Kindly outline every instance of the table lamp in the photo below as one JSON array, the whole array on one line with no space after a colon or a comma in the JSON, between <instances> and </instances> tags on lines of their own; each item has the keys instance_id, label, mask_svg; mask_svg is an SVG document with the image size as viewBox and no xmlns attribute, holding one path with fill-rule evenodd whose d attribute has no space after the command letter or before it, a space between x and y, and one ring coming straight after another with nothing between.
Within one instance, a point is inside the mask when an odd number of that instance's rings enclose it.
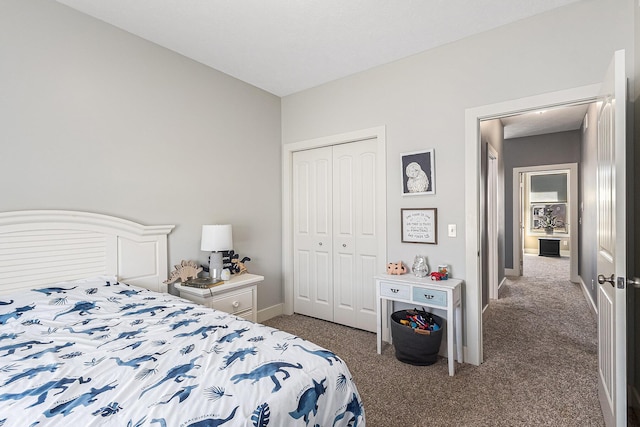
<instances>
[{"instance_id":1,"label":"table lamp","mask_svg":"<svg viewBox=\"0 0 640 427\"><path fill-rule=\"evenodd\" d=\"M201 246L201 251L211 251L209 262L209 274L212 280L220 280L223 267L223 256L222 251L227 251L232 249L232 227L229 223L224 225L203 225L202 229Z\"/></svg>"}]
</instances>

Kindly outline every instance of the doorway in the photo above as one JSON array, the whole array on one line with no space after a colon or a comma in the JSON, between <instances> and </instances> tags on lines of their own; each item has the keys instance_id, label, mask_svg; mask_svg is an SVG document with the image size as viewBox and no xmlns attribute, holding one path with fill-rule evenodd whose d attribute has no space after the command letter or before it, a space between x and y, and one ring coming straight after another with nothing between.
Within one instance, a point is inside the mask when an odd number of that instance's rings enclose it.
<instances>
[{"instance_id":1,"label":"doorway","mask_svg":"<svg viewBox=\"0 0 640 427\"><path fill-rule=\"evenodd\" d=\"M482 315L482 289L483 261L486 256L482 251L481 236L483 231L480 226L480 161L480 121L488 120L546 108L555 108L559 106L592 102L598 98L600 85L591 85L554 92L468 109L465 114L465 204L468 208L466 212L465 231L466 276L465 280L466 314L465 318L466 346L465 359L474 364L479 364L483 362Z\"/></svg>"},{"instance_id":2,"label":"doorway","mask_svg":"<svg viewBox=\"0 0 640 427\"><path fill-rule=\"evenodd\" d=\"M558 245L559 255L569 255L569 280L574 283L579 283L578 260L579 221L578 208L578 163L560 164L522 167L513 168L513 254L513 268L508 272L510 276L522 276L524 272L524 253L536 253L539 239L558 239ZM538 190L531 185L532 177L547 177L554 178L565 176L566 186L553 194L545 190L544 185ZM544 229L543 219L545 207L553 209L552 215L553 225L550 236ZM556 185L551 178L547 187Z\"/></svg>"}]
</instances>

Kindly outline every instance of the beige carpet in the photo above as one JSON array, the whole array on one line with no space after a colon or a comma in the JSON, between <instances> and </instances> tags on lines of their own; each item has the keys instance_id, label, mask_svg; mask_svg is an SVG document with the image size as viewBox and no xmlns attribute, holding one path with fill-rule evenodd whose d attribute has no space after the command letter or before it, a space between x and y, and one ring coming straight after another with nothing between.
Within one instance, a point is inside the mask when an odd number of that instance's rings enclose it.
<instances>
[{"instance_id":1,"label":"beige carpet","mask_svg":"<svg viewBox=\"0 0 640 427\"><path fill-rule=\"evenodd\" d=\"M501 290L501 299L492 302L484 317L484 363L480 366L456 363L456 376L448 377L447 360L441 357L434 366L416 367L396 361L392 346L385 346L382 355L377 355L375 334L299 315L275 317L265 324L288 331L332 350L346 362L355 380L364 403L368 427L433 426L603 426L603 421L597 397L597 344L596 321L579 287L568 281L568 259L525 256L525 277L507 281Z\"/></svg>"}]
</instances>

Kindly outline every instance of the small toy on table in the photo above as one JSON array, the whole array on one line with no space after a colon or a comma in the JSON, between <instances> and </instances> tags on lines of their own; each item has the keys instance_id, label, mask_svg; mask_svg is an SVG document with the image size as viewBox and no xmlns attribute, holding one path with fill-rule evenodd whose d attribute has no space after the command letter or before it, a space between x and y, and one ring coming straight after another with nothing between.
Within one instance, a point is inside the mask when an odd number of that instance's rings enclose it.
<instances>
[{"instance_id":1,"label":"small toy on table","mask_svg":"<svg viewBox=\"0 0 640 427\"><path fill-rule=\"evenodd\" d=\"M396 263L388 263L387 266L387 274L394 275L401 275L407 273L407 269L402 262L403 261L400 261Z\"/></svg>"},{"instance_id":2,"label":"small toy on table","mask_svg":"<svg viewBox=\"0 0 640 427\"><path fill-rule=\"evenodd\" d=\"M439 272L432 272L430 275L432 280L438 281L443 280L447 280L448 278L448 276L445 272L444 274Z\"/></svg>"}]
</instances>

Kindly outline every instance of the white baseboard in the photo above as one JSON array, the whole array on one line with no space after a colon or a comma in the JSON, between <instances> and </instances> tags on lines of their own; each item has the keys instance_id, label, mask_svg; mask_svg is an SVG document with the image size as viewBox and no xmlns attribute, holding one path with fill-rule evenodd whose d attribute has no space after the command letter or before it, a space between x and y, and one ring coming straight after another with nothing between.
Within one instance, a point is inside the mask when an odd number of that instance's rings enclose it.
<instances>
[{"instance_id":1,"label":"white baseboard","mask_svg":"<svg viewBox=\"0 0 640 427\"><path fill-rule=\"evenodd\" d=\"M508 278L504 277L503 278L502 280L498 286L498 292L500 289L505 283L507 279Z\"/></svg>"},{"instance_id":2,"label":"white baseboard","mask_svg":"<svg viewBox=\"0 0 640 427\"><path fill-rule=\"evenodd\" d=\"M504 268L505 276L518 276L519 274L519 273L516 269Z\"/></svg>"},{"instance_id":3,"label":"white baseboard","mask_svg":"<svg viewBox=\"0 0 640 427\"><path fill-rule=\"evenodd\" d=\"M597 307L588 289L581 276L579 278L580 282L580 286L582 290L586 300L590 303L589 304L593 311L593 313L597 315L598 311Z\"/></svg>"},{"instance_id":4,"label":"white baseboard","mask_svg":"<svg viewBox=\"0 0 640 427\"><path fill-rule=\"evenodd\" d=\"M524 253L527 254L532 254L537 255L539 253L539 249L537 248L524 248Z\"/></svg>"},{"instance_id":5,"label":"white baseboard","mask_svg":"<svg viewBox=\"0 0 640 427\"><path fill-rule=\"evenodd\" d=\"M281 303L258 311L257 316L258 323L263 323L263 322L272 318L283 314L284 306L285 304Z\"/></svg>"}]
</instances>

